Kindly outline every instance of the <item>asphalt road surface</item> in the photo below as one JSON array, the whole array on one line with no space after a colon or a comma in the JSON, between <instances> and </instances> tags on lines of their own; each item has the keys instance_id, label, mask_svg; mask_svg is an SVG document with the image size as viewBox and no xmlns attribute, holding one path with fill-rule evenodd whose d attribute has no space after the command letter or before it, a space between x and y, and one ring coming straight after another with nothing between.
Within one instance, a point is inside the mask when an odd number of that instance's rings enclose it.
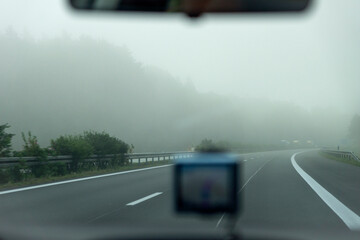
<instances>
[{"instance_id":1,"label":"asphalt road surface","mask_svg":"<svg viewBox=\"0 0 360 240\"><path fill-rule=\"evenodd\" d=\"M336 229L346 231L353 231L360 230L360 168L325 158L316 151L308 151L293 150L289 151L275 151L240 155L243 176L239 188L242 210L237 218L236 227L240 228L249 227L279 226L324 229ZM178 215L174 213L172 202L172 166L168 165L139 171L130 171L125 173L48 186L0 192L0 226L21 224L56 225L66 224L71 225L92 226L110 224L141 226L145 224L167 226L177 225L217 229L223 229L228 224L230 217L225 214L207 218L190 215Z\"/></svg>"}]
</instances>

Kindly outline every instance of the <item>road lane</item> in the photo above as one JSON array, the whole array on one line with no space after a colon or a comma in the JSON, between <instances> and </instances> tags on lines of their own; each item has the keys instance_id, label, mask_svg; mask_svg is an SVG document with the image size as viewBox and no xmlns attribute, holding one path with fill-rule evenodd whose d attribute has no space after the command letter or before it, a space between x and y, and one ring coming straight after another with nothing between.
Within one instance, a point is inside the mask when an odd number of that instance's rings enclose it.
<instances>
[{"instance_id":1,"label":"road lane","mask_svg":"<svg viewBox=\"0 0 360 240\"><path fill-rule=\"evenodd\" d=\"M0 226L4 223L19 223L60 224L64 223L68 224L99 225L114 223L140 226L147 224L170 226L186 226L212 228L218 226L220 230L227 220L226 214L220 222L221 215L207 219L193 215L176 215L173 210L172 199L172 167L164 167L164 168L107 177L14 193L4 195L0 195ZM322 228L334 228L344 230L348 230L346 226L339 218L306 183L291 165L291 155L299 151L291 151L276 151L241 155L242 172L241 199L243 209L237 223L237 227L256 226L270 226ZM327 159L316 160L317 155L316 151L298 155L298 164L311 175L321 184L325 181L331 182L333 176L321 171L330 164ZM341 194L345 205L355 206L358 202L360 194L355 190L355 197L351 193ZM130 203L161 191L160 195L133 206L126 206ZM350 179L337 178L339 187ZM358 184L353 183L351 190ZM350 190L346 188L341 191ZM354 206L355 211L359 211Z\"/></svg>"},{"instance_id":2,"label":"road lane","mask_svg":"<svg viewBox=\"0 0 360 240\"><path fill-rule=\"evenodd\" d=\"M69 223L83 224L100 215L125 208L127 203L153 193L158 192L169 187L167 180L170 178L170 174L169 167L165 168L161 168L129 174L112 176L111 177L95 179L67 184L59 185L3 195L0 195L0 222L19 222L54 223L54 224Z\"/></svg>"},{"instance_id":3,"label":"road lane","mask_svg":"<svg viewBox=\"0 0 360 240\"><path fill-rule=\"evenodd\" d=\"M292 155L291 160L292 165L299 174L306 182L316 193L338 216L347 226L350 230L360 230L360 217L330 193L322 186L317 182L300 167L297 163L295 159L296 155L300 154L302 153L296 153Z\"/></svg>"},{"instance_id":4,"label":"road lane","mask_svg":"<svg viewBox=\"0 0 360 240\"><path fill-rule=\"evenodd\" d=\"M237 227L253 225L256 226L280 226L292 228L301 226L305 228L326 228L330 226L344 230L347 230L346 226L338 217L303 180L293 167L290 160L292 154L298 151L280 151L266 154L267 158L271 159L243 190L244 207L246 206L238 221Z\"/></svg>"},{"instance_id":5,"label":"road lane","mask_svg":"<svg viewBox=\"0 0 360 240\"><path fill-rule=\"evenodd\" d=\"M3 195L12 193L25 191L54 186L59 185L73 183L78 182L91 180L101 178L119 175L127 174L137 172L146 171L154 169L166 167L171 166L169 165L161 165L163 166L159 166L144 168L138 169L125 171L112 173L99 175L74 179L56 182L31 186L2 191L0 191L0 195Z\"/></svg>"},{"instance_id":6,"label":"road lane","mask_svg":"<svg viewBox=\"0 0 360 240\"><path fill-rule=\"evenodd\" d=\"M104 225L116 222L120 224L125 218L127 223L136 224L140 222L146 225L157 223L165 223L167 227L181 226L185 226L189 228L193 227L210 228L215 228L222 214L211 217L211 218L199 216L195 214L175 214L172 199L173 192L171 184L169 184L168 188L164 190L162 195L154 201L145 202L133 208L127 208L98 218L92 223L96 223ZM242 186L258 173L259 171L271 158L264 157L263 153L254 153L252 154L245 154L240 156L243 177L239 186ZM172 183L171 175L168 176L167 182ZM243 158L250 156L249 160L244 163Z\"/></svg>"},{"instance_id":7,"label":"road lane","mask_svg":"<svg viewBox=\"0 0 360 240\"><path fill-rule=\"evenodd\" d=\"M349 208L360 216L360 167L355 166L326 158L316 151L314 151L301 154L296 157L297 162L302 169L306 172L328 191L343 203Z\"/></svg>"}]
</instances>

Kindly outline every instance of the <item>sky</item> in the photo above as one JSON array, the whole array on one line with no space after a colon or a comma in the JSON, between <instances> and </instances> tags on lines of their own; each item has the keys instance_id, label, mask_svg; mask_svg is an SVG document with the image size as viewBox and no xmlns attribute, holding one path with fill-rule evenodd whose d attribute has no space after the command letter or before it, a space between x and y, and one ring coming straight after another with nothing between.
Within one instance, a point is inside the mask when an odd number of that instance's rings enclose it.
<instances>
[{"instance_id":1,"label":"sky","mask_svg":"<svg viewBox=\"0 0 360 240\"><path fill-rule=\"evenodd\" d=\"M73 37L88 36L107 41L115 45L127 47L136 60L147 66L154 66L166 71L180 81L193 84L199 92L211 92L243 98L265 99L271 101L288 101L308 109L325 108L347 113L360 113L360 69L357 65L360 61L360 23L359 18L360 0L323 0L316 1L308 12L303 14L267 16L251 15L217 16L206 16L197 20L191 20L181 15L151 16L131 15L122 13L106 15L80 14L69 9L66 1L54 0L2 0L0 11L0 32L6 32L10 27L21 35L31 36L36 39L52 38L65 35Z\"/></svg>"}]
</instances>

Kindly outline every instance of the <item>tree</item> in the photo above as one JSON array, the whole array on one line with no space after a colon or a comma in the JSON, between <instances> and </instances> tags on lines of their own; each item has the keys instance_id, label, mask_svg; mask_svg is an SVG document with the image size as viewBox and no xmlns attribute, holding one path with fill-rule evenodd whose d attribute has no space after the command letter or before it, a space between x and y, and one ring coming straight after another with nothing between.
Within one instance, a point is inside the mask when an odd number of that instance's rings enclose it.
<instances>
[{"instance_id":1,"label":"tree","mask_svg":"<svg viewBox=\"0 0 360 240\"><path fill-rule=\"evenodd\" d=\"M93 149L91 145L81 136L80 136L64 135L66 136L61 136L55 140L51 140L51 147L53 148L57 155L72 155L75 159L80 160L81 160L93 154Z\"/></svg>"},{"instance_id":2,"label":"tree","mask_svg":"<svg viewBox=\"0 0 360 240\"><path fill-rule=\"evenodd\" d=\"M92 147L94 151L94 154L100 155L111 154L121 154L126 153L130 150L130 146L121 140L115 137L109 135L108 133L104 132L99 133L94 131L85 131L83 135L85 141L87 141Z\"/></svg>"},{"instance_id":3,"label":"tree","mask_svg":"<svg viewBox=\"0 0 360 240\"><path fill-rule=\"evenodd\" d=\"M196 151L205 152L218 152L227 151L230 147L229 148L230 144L228 142L222 141L216 143L214 142L210 139L204 138L201 142L195 149Z\"/></svg>"},{"instance_id":4,"label":"tree","mask_svg":"<svg viewBox=\"0 0 360 240\"><path fill-rule=\"evenodd\" d=\"M10 155L11 149L11 142L12 138L15 134L6 133L5 130L10 127L8 124L2 124L4 125L0 125L0 157L7 157Z\"/></svg>"},{"instance_id":5,"label":"tree","mask_svg":"<svg viewBox=\"0 0 360 240\"><path fill-rule=\"evenodd\" d=\"M30 131L29 130L27 138L23 132L21 133L24 143L23 147L24 147L23 151L21 152L22 156L34 156L43 157L43 156L45 153L38 143L37 137L32 135Z\"/></svg>"},{"instance_id":6,"label":"tree","mask_svg":"<svg viewBox=\"0 0 360 240\"><path fill-rule=\"evenodd\" d=\"M54 151L55 151L56 155L72 155L71 169L76 172L80 170L80 166L84 159L92 154L93 154L93 149L91 145L85 140L83 136L75 135L77 136L68 135L64 135L66 136L61 136L55 140L51 140L51 146Z\"/></svg>"},{"instance_id":7,"label":"tree","mask_svg":"<svg viewBox=\"0 0 360 240\"><path fill-rule=\"evenodd\" d=\"M25 148L20 152L18 152L18 156L22 157L25 156L27 157L30 156L36 157L38 161L38 164L34 165L31 166L31 170L32 174L36 177L40 177L52 174L50 172L49 165L47 159L46 151L39 146L38 142L37 137L32 135L33 134L29 131L26 137L22 131L21 135L24 142L23 148ZM26 162L24 162L22 166L19 167L22 169L26 169L27 167Z\"/></svg>"}]
</instances>

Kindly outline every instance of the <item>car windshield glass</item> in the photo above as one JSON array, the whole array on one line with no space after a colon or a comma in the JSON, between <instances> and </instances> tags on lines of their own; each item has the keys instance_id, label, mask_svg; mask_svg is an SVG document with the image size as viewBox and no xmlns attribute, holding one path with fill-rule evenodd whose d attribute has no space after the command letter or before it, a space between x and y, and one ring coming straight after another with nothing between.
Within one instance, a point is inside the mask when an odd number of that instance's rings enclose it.
<instances>
[{"instance_id":1,"label":"car windshield glass","mask_svg":"<svg viewBox=\"0 0 360 240\"><path fill-rule=\"evenodd\" d=\"M0 225L7 229L32 225L79 225L92 226L112 224L131 227L186 228L224 229L230 217L222 213L212 217L176 213L174 209L173 163L179 159L191 158L196 151L229 152L236 155L241 177L238 187L240 210L235 222L236 228L268 228L355 231L360 229L360 67L359 1L313 1L309 9L302 13L205 15L198 19L191 19L182 14L146 14L78 12L70 8L68 1L22 0L1 0L0 16ZM199 180L186 171L184 185ZM189 199L200 201L187 187L182 189ZM228 176L224 166L217 177ZM212 168L208 168L203 175L217 172ZM218 202L225 203L228 199L222 196ZM231 181L218 181L225 186Z\"/></svg>"}]
</instances>

